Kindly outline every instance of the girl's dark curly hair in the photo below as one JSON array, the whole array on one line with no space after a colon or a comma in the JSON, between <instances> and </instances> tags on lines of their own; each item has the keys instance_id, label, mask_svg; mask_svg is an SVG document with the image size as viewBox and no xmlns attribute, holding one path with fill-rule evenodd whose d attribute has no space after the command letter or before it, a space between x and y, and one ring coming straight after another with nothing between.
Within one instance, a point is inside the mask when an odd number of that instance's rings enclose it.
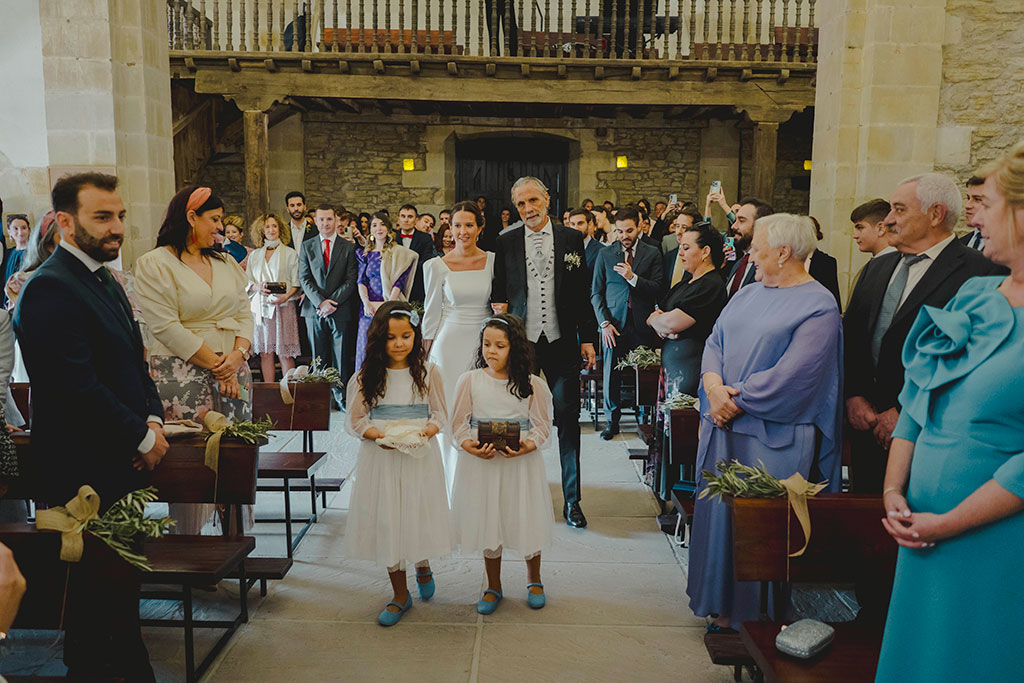
<instances>
[{"instance_id":1,"label":"girl's dark curly hair","mask_svg":"<svg viewBox=\"0 0 1024 683\"><path fill-rule=\"evenodd\" d=\"M487 319L481 331L474 368L487 368L482 349L484 331L490 327L504 332L509 340L508 375L508 387L512 394L521 399L527 398L532 394L531 373L533 362L532 353L523 319L512 314L498 314Z\"/></svg>"},{"instance_id":2,"label":"girl's dark curly hair","mask_svg":"<svg viewBox=\"0 0 1024 683\"><path fill-rule=\"evenodd\" d=\"M387 353L387 345L390 319L398 319L408 321L414 329L414 343L407 360L416 391L425 398L428 390L427 383L426 355L423 349L421 329L419 324L412 324L413 319L419 320L419 315L408 302L390 301L382 304L374 315L367 332L366 351L364 362L359 371L358 381L368 408L373 408L386 392L387 372L390 359Z\"/></svg>"},{"instance_id":3,"label":"girl's dark curly hair","mask_svg":"<svg viewBox=\"0 0 1024 683\"><path fill-rule=\"evenodd\" d=\"M193 185L184 188L174 195L169 204L162 224L159 230L157 240L157 247L170 246L175 252L179 259L186 248L192 228L187 217L187 203L192 193L198 186ZM200 215L209 211L224 207L223 201L216 195L211 193L208 199L196 210L196 214ZM210 248L203 248L201 252L203 256L224 260L224 253Z\"/></svg>"}]
</instances>

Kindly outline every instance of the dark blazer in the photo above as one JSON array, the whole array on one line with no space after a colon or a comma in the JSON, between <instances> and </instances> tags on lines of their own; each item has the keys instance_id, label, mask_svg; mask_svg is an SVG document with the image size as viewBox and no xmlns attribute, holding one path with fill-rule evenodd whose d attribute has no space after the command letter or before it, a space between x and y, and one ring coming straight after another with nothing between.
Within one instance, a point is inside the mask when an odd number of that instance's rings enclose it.
<instances>
[{"instance_id":1,"label":"dark blazer","mask_svg":"<svg viewBox=\"0 0 1024 683\"><path fill-rule=\"evenodd\" d=\"M410 301L424 302L425 298L425 291L423 273L423 264L428 260L436 255L435 245L429 234L417 230L414 234L409 247L418 254L419 258L416 265L414 282L410 295ZM401 232L395 231L396 243L404 245L400 237Z\"/></svg>"},{"instance_id":2,"label":"dark blazer","mask_svg":"<svg viewBox=\"0 0 1024 683\"><path fill-rule=\"evenodd\" d=\"M558 225L552 221L555 265L554 282L556 301L556 309L560 331L563 336L577 336L579 343L595 343L596 325L593 308L579 304L589 299L590 283L587 279L582 235L578 231ZM527 306L527 274L524 231L528 228L520 226L499 235L496 241L495 261L491 297L491 303L507 303L509 313L525 318ZM572 254L580 259L580 266L572 266L565 257Z\"/></svg>"},{"instance_id":3,"label":"dark blazer","mask_svg":"<svg viewBox=\"0 0 1024 683\"><path fill-rule=\"evenodd\" d=\"M837 262L835 258L826 253L816 249L811 256L809 271L810 275L829 290L835 298L840 311L842 311L842 306L839 287L837 269Z\"/></svg>"},{"instance_id":4,"label":"dark blazer","mask_svg":"<svg viewBox=\"0 0 1024 683\"><path fill-rule=\"evenodd\" d=\"M636 286L630 286L623 277L613 270L615 265L625 260L622 245L611 245L599 254L595 269L591 292L591 301L599 324L608 321L621 332L626 324L627 315L631 316L634 329L641 333L649 329L645 323L663 293L663 265L660 250L642 241L637 241L632 268L637 277Z\"/></svg>"},{"instance_id":5,"label":"dark blazer","mask_svg":"<svg viewBox=\"0 0 1024 683\"><path fill-rule=\"evenodd\" d=\"M132 462L148 430L147 416L163 416L163 407L145 361L143 343L138 325L129 317L130 305L119 287L120 305L81 261L64 248L58 248L23 286L14 315L14 325L31 381L33 487L40 499L51 505L64 504L77 494L79 487L87 483L98 492L103 510L127 493L147 485L150 473L133 469Z\"/></svg>"},{"instance_id":6,"label":"dark blazer","mask_svg":"<svg viewBox=\"0 0 1024 683\"><path fill-rule=\"evenodd\" d=\"M882 340L877 369L874 365L871 353L871 341L886 288L901 259L901 253L892 253L877 257L867 263L853 292L843 322L844 334L845 396L866 396L879 412L898 406L898 396L904 383L902 352L905 340L921 306L926 305L941 308L953 297L966 280L972 277L997 274L998 267L955 238L938 256L895 314L892 323Z\"/></svg>"},{"instance_id":7,"label":"dark blazer","mask_svg":"<svg viewBox=\"0 0 1024 683\"><path fill-rule=\"evenodd\" d=\"M666 290L670 288L671 284L671 279L675 268L675 264L679 253L679 247L674 248L662 255L663 263L664 282ZM686 279L687 274L684 270L683 279Z\"/></svg>"},{"instance_id":8,"label":"dark blazer","mask_svg":"<svg viewBox=\"0 0 1024 683\"><path fill-rule=\"evenodd\" d=\"M592 279L593 272L596 264L597 256L606 245L603 244L593 237L585 248L585 256L587 269Z\"/></svg>"},{"instance_id":9,"label":"dark blazer","mask_svg":"<svg viewBox=\"0 0 1024 683\"><path fill-rule=\"evenodd\" d=\"M358 268L355 245L339 236L336 237L332 250L329 270L325 273L321 240L318 232L315 238L305 239L300 246L298 270L300 283L305 297L301 306L301 315L308 318L315 317L317 309L323 301L329 299L337 302L337 309L331 316L335 321L340 323L352 320L357 311L354 305Z\"/></svg>"},{"instance_id":10,"label":"dark blazer","mask_svg":"<svg viewBox=\"0 0 1024 683\"><path fill-rule=\"evenodd\" d=\"M648 245L656 248L660 253L661 249L661 238L655 239L651 235L645 234L640 234L640 241Z\"/></svg>"}]
</instances>

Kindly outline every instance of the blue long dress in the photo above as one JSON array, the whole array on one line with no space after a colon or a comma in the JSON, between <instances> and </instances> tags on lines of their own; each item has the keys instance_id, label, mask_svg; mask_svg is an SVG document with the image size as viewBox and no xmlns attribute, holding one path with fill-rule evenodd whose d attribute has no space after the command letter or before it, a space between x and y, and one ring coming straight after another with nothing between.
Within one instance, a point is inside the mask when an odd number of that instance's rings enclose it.
<instances>
[{"instance_id":1,"label":"blue long dress","mask_svg":"<svg viewBox=\"0 0 1024 683\"><path fill-rule=\"evenodd\" d=\"M702 420L696 469L715 471L715 462L733 460L752 466L762 461L770 473L780 479L799 472L811 481L829 480L828 491L838 491L841 483L842 357L841 319L835 299L823 285L813 281L787 288L771 288L757 282L741 289L725 307L705 345L701 373L715 372L740 393L733 399L744 412L723 429L717 428L707 415L710 408L703 384L700 389ZM687 590L691 608L697 616L727 615L734 629L743 621L757 620L759 610L759 583L733 580L732 521L728 506L718 498L708 497L695 503ZM697 488L702 491L707 482L703 475L698 473Z\"/></svg>"},{"instance_id":2,"label":"blue long dress","mask_svg":"<svg viewBox=\"0 0 1024 683\"><path fill-rule=\"evenodd\" d=\"M383 285L381 277L381 251L372 251L367 254L364 249L357 249L357 261L358 267L357 284L364 284L368 290L369 300L373 302L381 302L386 300L385 294L391 294L382 292ZM356 359L355 368L358 373L364 360L368 329L373 317L367 315L360 301L359 306L358 333L356 340ZM395 280L394 286L403 288L412 270L411 266Z\"/></svg>"},{"instance_id":3,"label":"blue long dress","mask_svg":"<svg viewBox=\"0 0 1024 683\"><path fill-rule=\"evenodd\" d=\"M911 511L947 513L991 478L1016 496L1024 495L1024 307L1013 308L997 289L1003 277L977 277L967 281L943 310L923 306L902 350L907 379L899 401L904 408L893 436L915 442L907 499ZM876 681L1021 681L1020 647L1022 640L1020 625L1024 602L1021 574L1024 563L1024 514L1019 513L941 542L931 549L900 549Z\"/></svg>"}]
</instances>

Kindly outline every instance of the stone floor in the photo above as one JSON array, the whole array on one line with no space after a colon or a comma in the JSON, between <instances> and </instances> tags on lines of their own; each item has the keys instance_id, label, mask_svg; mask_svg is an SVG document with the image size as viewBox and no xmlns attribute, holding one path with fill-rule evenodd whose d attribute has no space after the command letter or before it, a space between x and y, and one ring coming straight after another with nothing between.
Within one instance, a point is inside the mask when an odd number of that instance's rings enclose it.
<instances>
[{"instance_id":1,"label":"stone floor","mask_svg":"<svg viewBox=\"0 0 1024 683\"><path fill-rule=\"evenodd\" d=\"M685 551L677 551L655 523L657 504L626 456L627 434L606 444L585 424L582 453L583 507L591 524L584 531L568 528L557 514L555 544L543 557L542 574L549 600L544 610L532 611L525 604L525 565L509 552L502 572L506 598L493 616L481 617L474 607L485 585L482 559L457 553L433 562L438 593L428 604L418 600L396 628L382 629L375 617L391 597L386 572L370 563L346 558L344 539L349 485L329 500L329 508L300 545L293 570L284 581L273 583L265 599L252 592L250 623L242 627L203 680L216 682L277 680L300 681L620 681L625 680L732 681L731 670L711 665L703 646L704 621L687 610L685 595ZM59 648L52 648L54 633L21 635L0 667L6 673L61 673ZM182 633L174 629L145 629L146 641L160 681L184 679ZM337 426L329 435L318 437L316 448L330 451L331 460L322 476L347 475L354 466L354 441ZM283 534L268 525L257 525L257 555L277 555L284 550ZM207 613L217 611L238 592L225 583L216 594L196 595ZM556 449L544 452L556 508L561 505ZM258 509L270 514L279 503L280 494L262 494ZM298 435L282 435L271 448L299 448ZM197 652L206 652L209 635L198 638Z\"/></svg>"}]
</instances>

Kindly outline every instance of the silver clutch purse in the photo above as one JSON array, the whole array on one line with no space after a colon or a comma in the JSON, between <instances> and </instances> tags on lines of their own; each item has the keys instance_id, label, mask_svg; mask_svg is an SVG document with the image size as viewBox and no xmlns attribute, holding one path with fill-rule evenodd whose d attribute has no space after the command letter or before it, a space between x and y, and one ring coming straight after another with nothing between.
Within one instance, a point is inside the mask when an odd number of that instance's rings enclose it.
<instances>
[{"instance_id":1,"label":"silver clutch purse","mask_svg":"<svg viewBox=\"0 0 1024 683\"><path fill-rule=\"evenodd\" d=\"M778 650L788 655L803 659L813 658L827 648L834 638L834 629L827 624L813 619L802 619L783 629L776 637L776 646Z\"/></svg>"}]
</instances>

